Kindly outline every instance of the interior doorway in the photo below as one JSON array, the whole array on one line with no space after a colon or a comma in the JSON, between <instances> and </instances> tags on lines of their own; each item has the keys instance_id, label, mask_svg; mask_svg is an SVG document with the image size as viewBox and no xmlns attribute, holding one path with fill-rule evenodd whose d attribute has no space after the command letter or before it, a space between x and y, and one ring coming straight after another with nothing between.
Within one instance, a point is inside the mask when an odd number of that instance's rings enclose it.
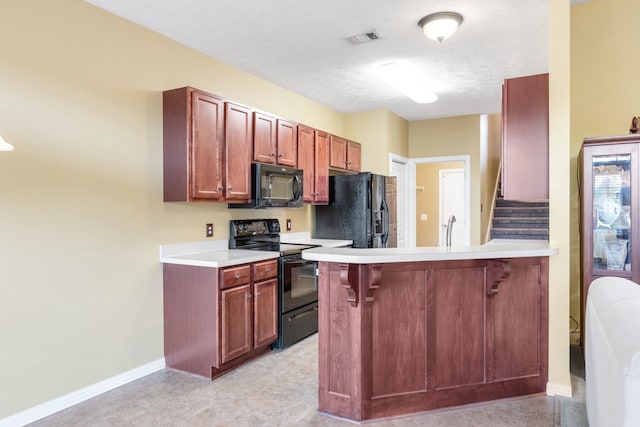
<instances>
[{"instance_id":1,"label":"interior doorway","mask_svg":"<svg viewBox=\"0 0 640 427\"><path fill-rule=\"evenodd\" d=\"M470 155L409 159L408 167L409 171L408 185L406 187L408 198L407 208L410 213L410 217L406 225L407 229L407 247L426 246L436 246L445 244L446 228L451 212L451 205L456 204L455 211L456 221L452 227L452 244L470 245ZM441 171L457 169L456 176L450 171L449 189L444 189L444 196L440 177Z\"/></svg>"},{"instance_id":2,"label":"interior doorway","mask_svg":"<svg viewBox=\"0 0 640 427\"><path fill-rule=\"evenodd\" d=\"M467 219L465 215L464 206L465 202L464 197L464 169L459 168L455 169L439 169L439 215L440 231L439 246L446 246L448 241L451 246L464 245L464 232Z\"/></svg>"}]
</instances>

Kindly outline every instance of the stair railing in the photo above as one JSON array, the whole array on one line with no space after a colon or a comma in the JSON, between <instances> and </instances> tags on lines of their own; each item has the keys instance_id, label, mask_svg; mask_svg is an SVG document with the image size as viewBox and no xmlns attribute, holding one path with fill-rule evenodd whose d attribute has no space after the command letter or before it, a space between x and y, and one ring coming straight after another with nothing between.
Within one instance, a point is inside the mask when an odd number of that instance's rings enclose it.
<instances>
[{"instance_id":1,"label":"stair railing","mask_svg":"<svg viewBox=\"0 0 640 427\"><path fill-rule=\"evenodd\" d=\"M500 159L499 165L496 178L495 183L492 200L490 206L490 210L488 224L486 233L484 243L486 243L490 240L493 223L494 213L498 191L500 180L502 165L502 159Z\"/></svg>"}]
</instances>

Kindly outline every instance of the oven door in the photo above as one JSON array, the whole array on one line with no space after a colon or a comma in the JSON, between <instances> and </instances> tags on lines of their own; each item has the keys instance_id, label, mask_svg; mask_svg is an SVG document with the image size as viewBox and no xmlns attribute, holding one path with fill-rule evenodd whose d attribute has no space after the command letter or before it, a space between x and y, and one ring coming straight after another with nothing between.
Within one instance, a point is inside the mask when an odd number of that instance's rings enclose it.
<instances>
[{"instance_id":1,"label":"oven door","mask_svg":"<svg viewBox=\"0 0 640 427\"><path fill-rule=\"evenodd\" d=\"M296 254L281 257L282 266L281 271L282 276L281 279L282 286L281 293L282 313L298 308L318 300L317 262L302 259L301 254Z\"/></svg>"}]
</instances>

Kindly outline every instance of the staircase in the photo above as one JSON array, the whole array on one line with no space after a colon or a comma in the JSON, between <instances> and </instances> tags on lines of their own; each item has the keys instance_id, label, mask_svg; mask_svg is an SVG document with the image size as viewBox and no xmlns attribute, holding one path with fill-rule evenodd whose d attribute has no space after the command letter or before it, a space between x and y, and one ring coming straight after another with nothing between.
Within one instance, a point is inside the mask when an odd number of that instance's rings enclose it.
<instances>
[{"instance_id":1,"label":"staircase","mask_svg":"<svg viewBox=\"0 0 640 427\"><path fill-rule=\"evenodd\" d=\"M531 202L507 201L498 196L494 210L491 232L491 239L517 239L540 240L548 240L549 236L549 206L548 202Z\"/></svg>"}]
</instances>

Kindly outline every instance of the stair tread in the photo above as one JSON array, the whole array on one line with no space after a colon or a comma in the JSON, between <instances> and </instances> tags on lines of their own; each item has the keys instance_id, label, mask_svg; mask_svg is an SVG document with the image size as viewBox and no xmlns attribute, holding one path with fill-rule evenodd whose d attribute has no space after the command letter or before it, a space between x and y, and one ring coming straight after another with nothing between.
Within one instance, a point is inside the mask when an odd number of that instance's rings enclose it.
<instances>
[{"instance_id":1,"label":"stair tread","mask_svg":"<svg viewBox=\"0 0 640 427\"><path fill-rule=\"evenodd\" d=\"M496 228L493 228L493 230L498 230L501 232L516 232L521 231L524 233L548 233L550 229L546 228L515 228L500 227Z\"/></svg>"}]
</instances>

